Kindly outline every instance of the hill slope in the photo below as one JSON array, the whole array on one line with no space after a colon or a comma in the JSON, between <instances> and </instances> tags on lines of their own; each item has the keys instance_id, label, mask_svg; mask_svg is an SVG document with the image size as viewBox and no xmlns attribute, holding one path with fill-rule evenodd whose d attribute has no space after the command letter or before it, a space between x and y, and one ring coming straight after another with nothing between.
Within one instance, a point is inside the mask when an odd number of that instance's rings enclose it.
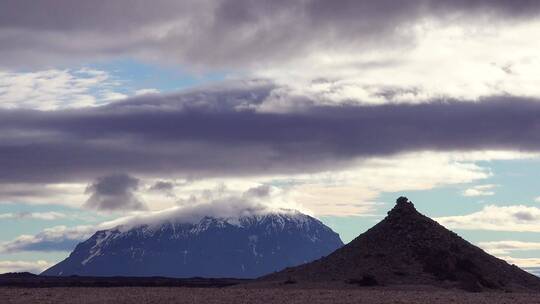
<instances>
[{"instance_id":1,"label":"hill slope","mask_svg":"<svg viewBox=\"0 0 540 304\"><path fill-rule=\"evenodd\" d=\"M540 279L520 269L486 253L417 211L412 203L403 197L398 199L396 206L390 211L385 219L349 243L328 256L316 261L266 276L261 280L289 280L314 282L339 281L362 285L429 285L452 288L456 287L471 291L480 291L485 289L500 290L540 290Z\"/></svg>"},{"instance_id":2,"label":"hill slope","mask_svg":"<svg viewBox=\"0 0 540 304\"><path fill-rule=\"evenodd\" d=\"M128 229L121 227L97 232L88 240L79 244L68 258L42 273L42 275L67 276L72 275L97 276L155 276L178 277L221 277L252 278L291 266L315 260L332 252L343 245L338 235L318 220L298 212L284 212L224 219L226 218L203 217L198 223L181 223L170 221L156 225L141 225Z\"/></svg>"}]
</instances>

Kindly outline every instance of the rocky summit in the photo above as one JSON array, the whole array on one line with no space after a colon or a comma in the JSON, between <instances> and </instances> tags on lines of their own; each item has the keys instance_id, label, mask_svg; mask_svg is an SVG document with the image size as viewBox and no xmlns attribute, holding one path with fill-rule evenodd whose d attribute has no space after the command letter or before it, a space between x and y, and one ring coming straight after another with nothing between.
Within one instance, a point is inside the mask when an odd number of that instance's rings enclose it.
<instances>
[{"instance_id":1,"label":"rocky summit","mask_svg":"<svg viewBox=\"0 0 540 304\"><path fill-rule=\"evenodd\" d=\"M315 260L332 252L343 245L338 234L316 219L296 211L285 210L278 212L230 218L205 217L194 223L181 222L170 220L157 224L146 224L133 227L120 227L96 232L91 238L79 244L68 258L42 273L51 276L136 276L252 278L291 266L297 265Z\"/></svg>"},{"instance_id":2,"label":"rocky summit","mask_svg":"<svg viewBox=\"0 0 540 304\"><path fill-rule=\"evenodd\" d=\"M502 260L488 254L442 226L435 221L419 213L407 198L400 196L395 206L382 221L344 246L328 256L307 264L291 268L260 278L264 281L299 282L340 282L358 286L427 285L445 288L458 288L470 291L497 290L504 291L540 291L540 278Z\"/></svg>"}]
</instances>

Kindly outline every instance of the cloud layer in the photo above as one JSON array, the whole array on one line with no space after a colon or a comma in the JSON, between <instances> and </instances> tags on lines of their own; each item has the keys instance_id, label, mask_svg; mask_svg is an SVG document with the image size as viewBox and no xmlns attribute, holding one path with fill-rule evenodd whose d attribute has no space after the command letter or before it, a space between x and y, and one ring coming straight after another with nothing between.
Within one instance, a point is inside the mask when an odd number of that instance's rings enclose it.
<instances>
[{"instance_id":1,"label":"cloud layer","mask_svg":"<svg viewBox=\"0 0 540 304\"><path fill-rule=\"evenodd\" d=\"M24 220L28 219L37 220L55 220L64 218L67 216L63 213L57 212L52 211L50 212L29 212L7 213L0 213L0 219L7 219Z\"/></svg>"},{"instance_id":2,"label":"cloud layer","mask_svg":"<svg viewBox=\"0 0 540 304\"><path fill-rule=\"evenodd\" d=\"M275 191L279 191L269 186L260 186L249 189L243 192L229 191L224 186L211 190L204 191L199 195L193 195L189 198L181 201L180 205L163 210L140 212L95 225L82 225L73 227L59 226L48 228L34 235L22 235L10 241L0 243L0 253L6 254L29 251L39 252L62 251L70 251L80 242L84 241L97 231L117 227L124 230L141 225L146 225L154 227L167 222L184 223L197 223L204 217L226 218L234 221L243 216L261 216L272 212L291 213L295 211L288 209L284 209L277 200L268 200Z\"/></svg>"},{"instance_id":3,"label":"cloud layer","mask_svg":"<svg viewBox=\"0 0 540 304\"><path fill-rule=\"evenodd\" d=\"M0 173L0 182L53 182L87 180L122 172L137 175L196 177L298 173L340 169L359 159L417 151L540 150L540 101L507 97L493 98L480 102L436 101L426 104L399 104L375 106L321 106L308 99L295 100L291 97L291 104L298 106L285 112L258 111L275 91L271 85L265 83L246 87L221 87L172 95L139 97L122 102L96 108L47 112L20 110L0 110L0 166L4 169Z\"/></svg>"},{"instance_id":4,"label":"cloud layer","mask_svg":"<svg viewBox=\"0 0 540 304\"><path fill-rule=\"evenodd\" d=\"M34 235L22 235L10 241L4 242L0 244L0 253L14 253L24 251L39 251L43 252L60 251L70 251L81 241L88 238L100 228L93 226L81 226L83 225L74 227L58 226L46 229Z\"/></svg>"},{"instance_id":5,"label":"cloud layer","mask_svg":"<svg viewBox=\"0 0 540 304\"><path fill-rule=\"evenodd\" d=\"M364 49L368 46L381 45L383 40L390 46L415 43L410 29L420 20L433 19L438 22L453 23L466 22L481 24L528 19L537 16L540 6L533 1L492 1L486 0L464 1L436 0L418 0L401 3L385 0L375 2L366 0L356 1L347 0L333 1L318 0L274 1L270 3L246 0L198 1L184 1L160 0L151 2L122 0L113 2L102 0L93 1L92 5L66 0L50 0L32 3L28 1L6 0L0 6L0 53L4 64L19 65L83 58L96 58L123 55L134 55L151 60L167 58L173 61L208 67L243 66L256 64L262 57L266 63L284 62L296 57L301 57L331 45L333 49ZM37 53L41 56L31 56Z\"/></svg>"},{"instance_id":6,"label":"cloud layer","mask_svg":"<svg viewBox=\"0 0 540 304\"><path fill-rule=\"evenodd\" d=\"M66 71L51 70L29 73L18 73L22 69L57 66L74 63L131 58L147 62L164 64L184 70L227 73L241 78L258 77L269 78L315 99L326 99L345 103L353 99L366 103L405 102L424 102L439 98L449 98L473 100L495 95L508 95L540 98L537 71L540 66L540 58L536 51L540 46L535 38L540 34L539 5L531 1L491 1L411 0L405 4L394 1L344 0L333 1L313 0L273 1L269 3L247 0L184 1L160 0L149 3L140 0L96 1L91 5L64 0L45 0L37 4L24 1L8 0L0 3L0 67L18 72L6 71L0 74L18 78L43 79L42 75L57 74L65 76ZM5 103L13 108L37 104L20 97L27 87L23 86ZM46 101L40 108L58 106L58 100L51 100L46 91L39 96ZM77 105L92 104L92 95L83 100L76 94ZM123 96L112 91L100 98ZM77 77L74 88L79 89Z\"/></svg>"},{"instance_id":7,"label":"cloud layer","mask_svg":"<svg viewBox=\"0 0 540 304\"><path fill-rule=\"evenodd\" d=\"M540 242L532 242L510 241L493 241L491 242L482 242L478 243L478 247L479 246L492 254L501 255L506 255L516 251L533 251L535 250L540 251Z\"/></svg>"},{"instance_id":8,"label":"cloud layer","mask_svg":"<svg viewBox=\"0 0 540 304\"><path fill-rule=\"evenodd\" d=\"M521 232L540 232L540 208L521 205L503 206L488 205L481 210L467 215L442 217L435 219L441 224L452 229L479 230L506 231Z\"/></svg>"},{"instance_id":9,"label":"cloud layer","mask_svg":"<svg viewBox=\"0 0 540 304\"><path fill-rule=\"evenodd\" d=\"M540 277L540 258L531 257L527 258L521 257L521 258L509 256L512 254L518 252L536 252L540 251L540 243L536 242L507 241L493 241L489 242L481 242L477 245L491 254L498 256L510 263L517 265L530 272Z\"/></svg>"}]
</instances>

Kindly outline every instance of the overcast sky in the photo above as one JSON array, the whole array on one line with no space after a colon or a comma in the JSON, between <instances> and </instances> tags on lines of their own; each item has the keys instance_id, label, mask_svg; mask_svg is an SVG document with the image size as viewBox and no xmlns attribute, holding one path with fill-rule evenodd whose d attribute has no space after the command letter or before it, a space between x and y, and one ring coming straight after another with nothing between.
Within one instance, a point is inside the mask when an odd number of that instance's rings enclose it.
<instances>
[{"instance_id":1,"label":"overcast sky","mask_svg":"<svg viewBox=\"0 0 540 304\"><path fill-rule=\"evenodd\" d=\"M540 267L540 105L540 2L527 0L421 0L401 1L327 0L248 1L105 0L83 1L61 0L4 0L0 2L0 272L28 270L37 272L64 258L75 244L95 231L133 218L157 221L167 215L192 219L194 214L221 216L269 208L292 208L314 215L337 231L346 243L382 218L398 196L407 195L420 210L491 253L536 272Z\"/></svg>"}]
</instances>

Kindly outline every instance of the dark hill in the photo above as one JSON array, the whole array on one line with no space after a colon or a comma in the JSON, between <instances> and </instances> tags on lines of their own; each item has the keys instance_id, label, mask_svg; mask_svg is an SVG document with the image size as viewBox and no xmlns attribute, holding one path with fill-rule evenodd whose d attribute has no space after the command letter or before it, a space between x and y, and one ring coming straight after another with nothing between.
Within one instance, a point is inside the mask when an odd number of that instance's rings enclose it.
<instances>
[{"instance_id":1,"label":"dark hill","mask_svg":"<svg viewBox=\"0 0 540 304\"><path fill-rule=\"evenodd\" d=\"M505 291L528 290L540 291L540 278L530 274L513 265L488 254L481 249L471 244L431 219L419 213L408 199L401 197L385 219L349 243L328 256L307 264L291 268L266 276L261 280L297 282L344 282L363 286L382 285L427 285L450 288L461 288L469 291L498 290Z\"/></svg>"},{"instance_id":2,"label":"dark hill","mask_svg":"<svg viewBox=\"0 0 540 304\"><path fill-rule=\"evenodd\" d=\"M0 274L0 279L19 279L34 278L38 277L37 275L29 272L9 272L11 273L6 273Z\"/></svg>"}]
</instances>

